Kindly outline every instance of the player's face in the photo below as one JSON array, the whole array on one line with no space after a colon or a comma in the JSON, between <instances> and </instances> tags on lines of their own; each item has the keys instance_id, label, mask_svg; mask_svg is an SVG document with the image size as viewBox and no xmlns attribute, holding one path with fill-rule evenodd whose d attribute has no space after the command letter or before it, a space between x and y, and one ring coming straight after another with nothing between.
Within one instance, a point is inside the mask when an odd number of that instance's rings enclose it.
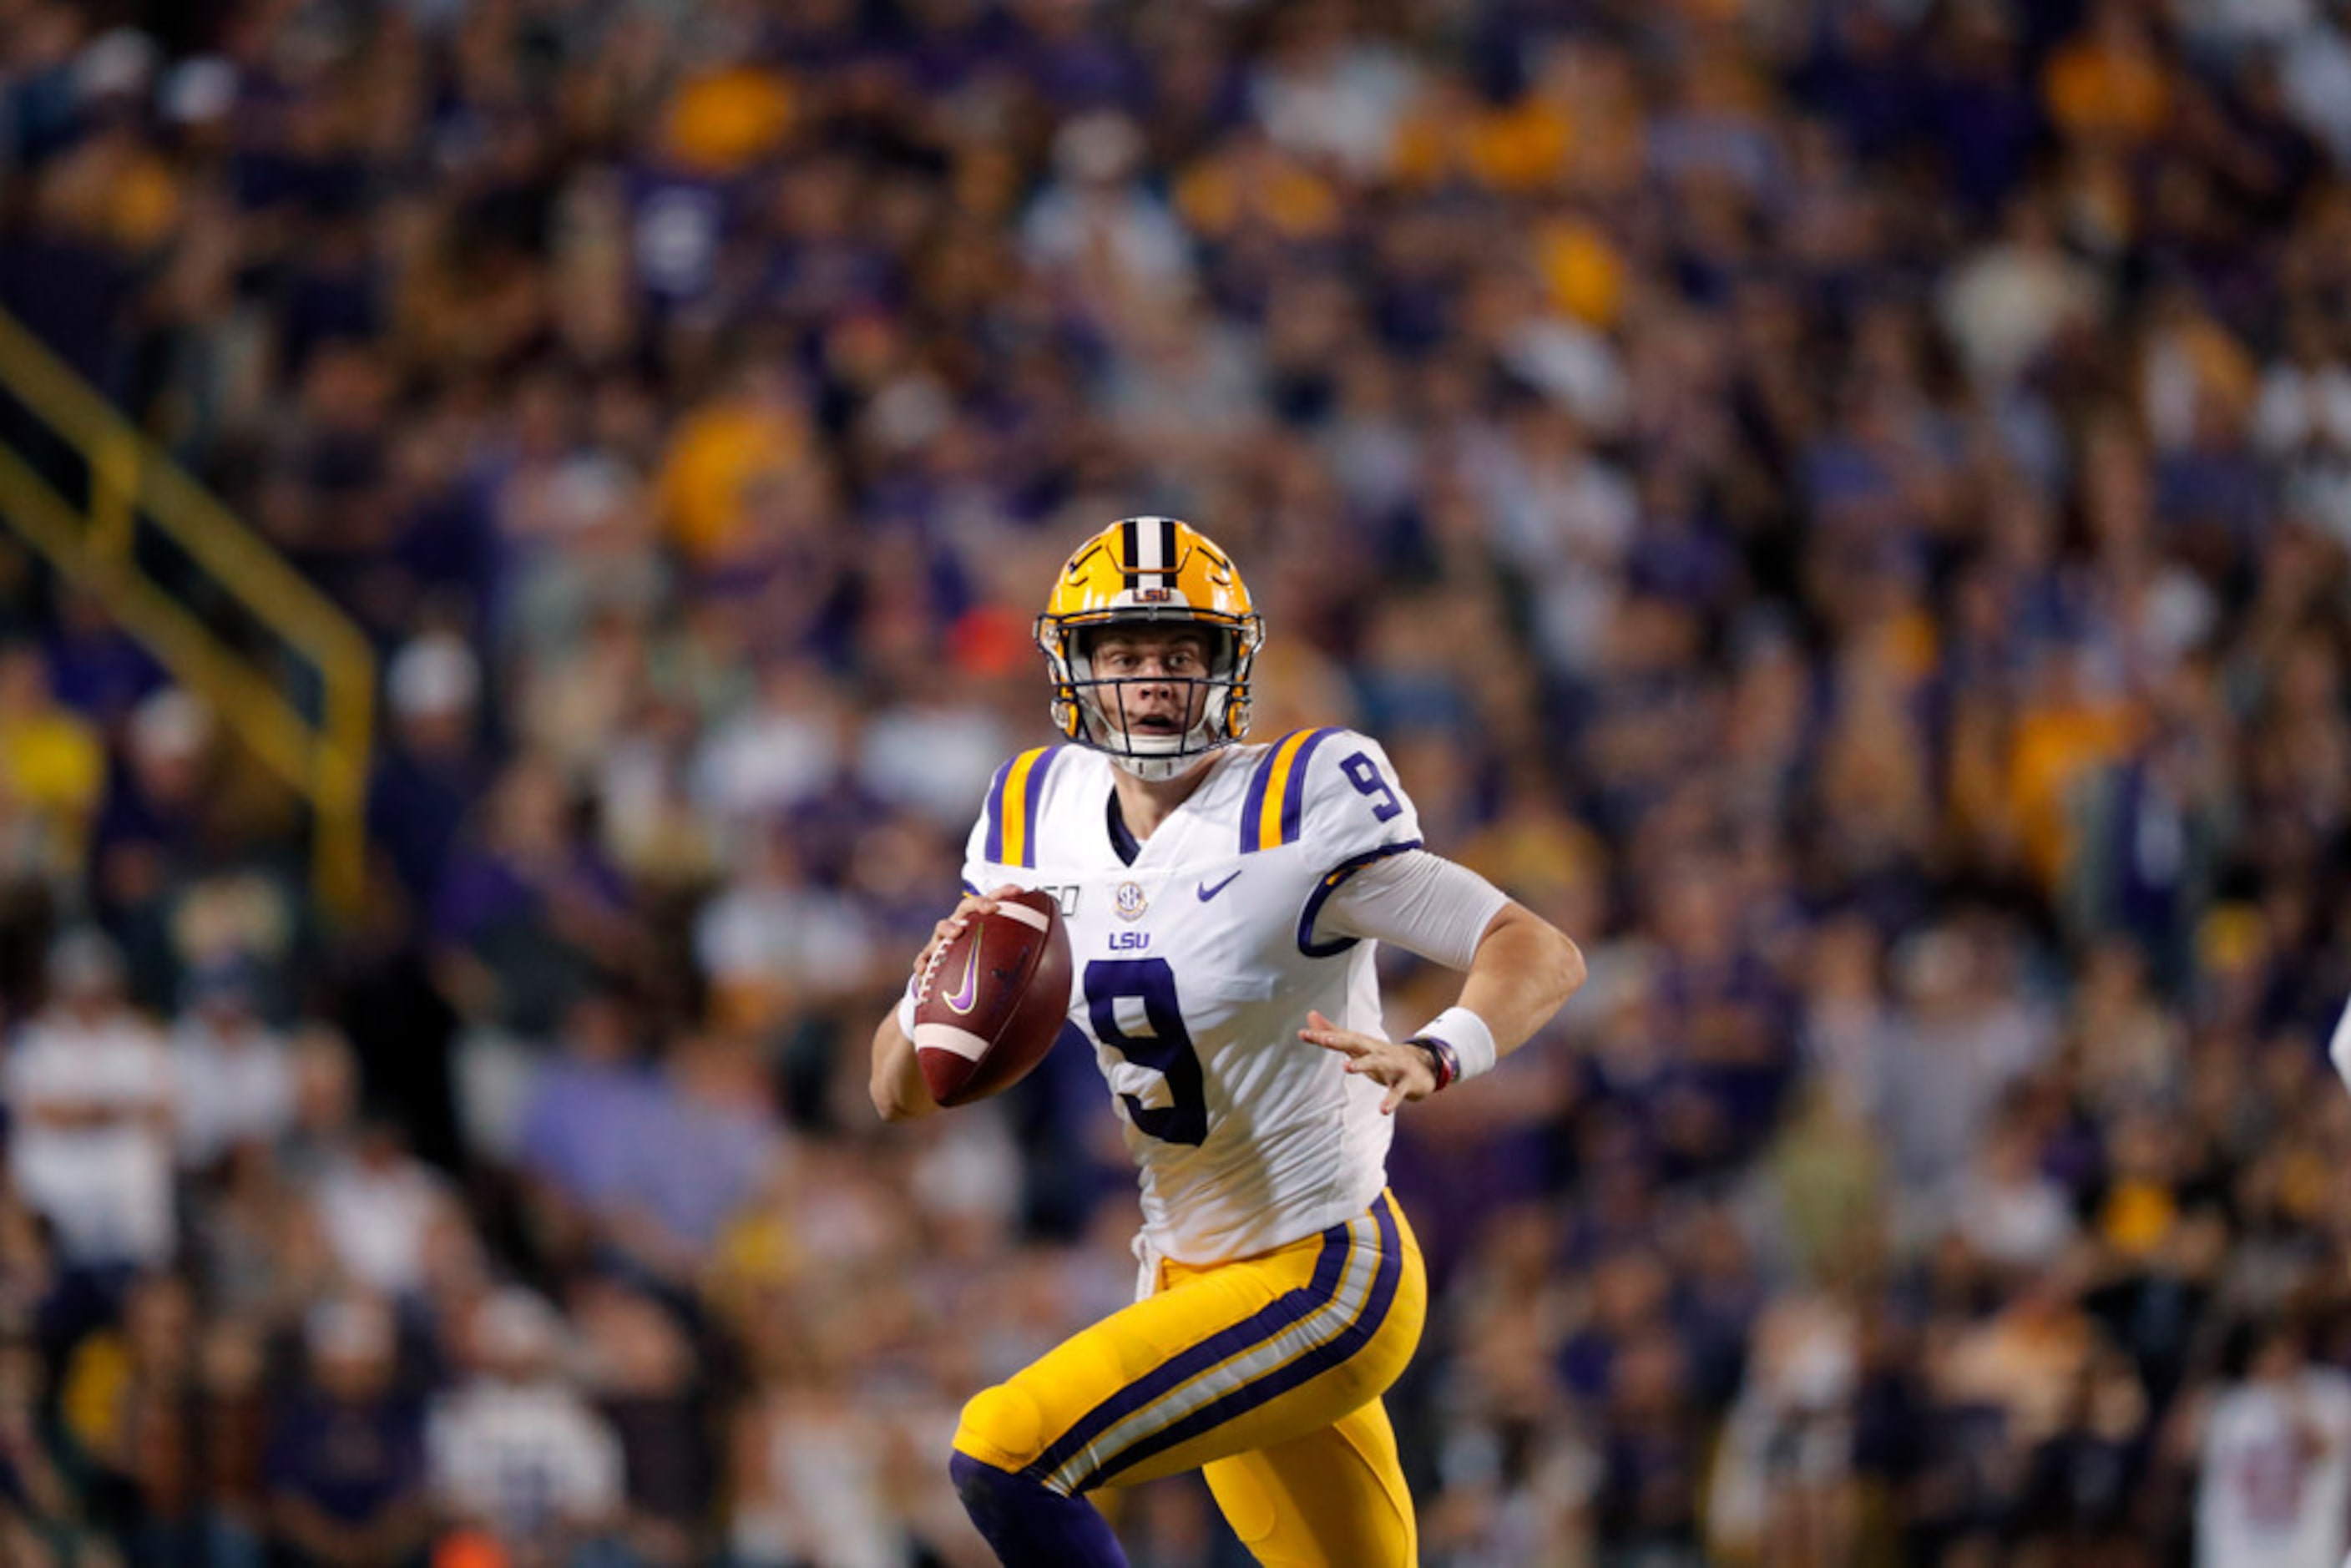
<instances>
[{"instance_id":1,"label":"player's face","mask_svg":"<svg viewBox=\"0 0 2351 1568\"><path fill-rule=\"evenodd\" d=\"M1185 625L1147 626L1111 628L1096 634L1090 661L1095 679L1117 684L1098 689L1098 699L1107 720L1130 737L1183 737L1202 720L1208 695L1210 646L1207 634Z\"/></svg>"}]
</instances>

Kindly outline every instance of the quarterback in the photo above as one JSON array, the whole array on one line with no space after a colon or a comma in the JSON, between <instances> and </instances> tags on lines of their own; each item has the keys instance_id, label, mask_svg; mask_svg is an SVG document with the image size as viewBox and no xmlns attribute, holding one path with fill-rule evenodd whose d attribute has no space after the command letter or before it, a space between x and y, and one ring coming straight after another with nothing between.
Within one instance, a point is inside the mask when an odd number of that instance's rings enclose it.
<instances>
[{"instance_id":1,"label":"quarterback","mask_svg":"<svg viewBox=\"0 0 2351 1568\"><path fill-rule=\"evenodd\" d=\"M963 899L914 966L1002 894L1048 888L1065 914L1074 976L1061 1048L1090 1051L1104 1077L1142 1179L1139 1299L967 1404L954 1445L952 1473L972 1520L1007 1564L1079 1568L1127 1561L1087 1492L1198 1468L1238 1538L1266 1564L1399 1568L1417 1561L1415 1515L1381 1396L1407 1363L1423 1328L1426 1283L1413 1232L1384 1186L1394 1111L1489 1069L1543 1024L1583 980L1583 957L1569 938L1472 873L1422 848L1415 809L1377 743L1348 729L1313 728L1247 746L1250 671L1264 632L1237 567L1211 540L1176 519L1138 517L1112 525L1069 559L1036 625L1055 686L1051 712L1065 743L1020 753L997 773L968 844ZM1383 940L1468 973L1459 1000L1401 1042L1385 1039L1372 953ZM875 1031L871 1093L893 1121L935 1111L914 1058L912 997Z\"/></svg>"}]
</instances>

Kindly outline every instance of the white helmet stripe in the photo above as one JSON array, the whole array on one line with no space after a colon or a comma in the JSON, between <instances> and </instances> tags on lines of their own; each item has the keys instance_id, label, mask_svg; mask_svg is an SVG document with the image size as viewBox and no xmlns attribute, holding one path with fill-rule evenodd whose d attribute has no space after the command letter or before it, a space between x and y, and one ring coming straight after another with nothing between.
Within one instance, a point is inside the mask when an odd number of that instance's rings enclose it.
<instances>
[{"instance_id":1,"label":"white helmet stripe","mask_svg":"<svg viewBox=\"0 0 2351 1568\"><path fill-rule=\"evenodd\" d=\"M1175 519L1163 517L1134 517L1122 522L1124 563L1130 588L1173 589L1176 585L1176 549Z\"/></svg>"}]
</instances>

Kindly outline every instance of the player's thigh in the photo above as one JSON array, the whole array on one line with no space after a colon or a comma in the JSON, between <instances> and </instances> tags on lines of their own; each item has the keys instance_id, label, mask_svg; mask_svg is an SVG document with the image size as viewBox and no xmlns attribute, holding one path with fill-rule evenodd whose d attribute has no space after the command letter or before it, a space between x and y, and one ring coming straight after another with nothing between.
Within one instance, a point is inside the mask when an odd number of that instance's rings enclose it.
<instances>
[{"instance_id":1,"label":"player's thigh","mask_svg":"<svg viewBox=\"0 0 2351 1568\"><path fill-rule=\"evenodd\" d=\"M1416 1517L1383 1402L1374 1399L1326 1427L1290 1441L1211 1462L1202 1471L1220 1509L1237 1536L1266 1568L1412 1568L1417 1562Z\"/></svg>"},{"instance_id":2,"label":"player's thigh","mask_svg":"<svg viewBox=\"0 0 2351 1568\"><path fill-rule=\"evenodd\" d=\"M1165 1288L1072 1334L1011 1378L972 1397L965 1406L954 1446L960 1451L1005 1469L1030 1470L1092 1417L1132 1403L1134 1391L1154 1386L1157 1375L1198 1344L1252 1318L1293 1286L1288 1277L1271 1271L1231 1270Z\"/></svg>"},{"instance_id":3,"label":"player's thigh","mask_svg":"<svg viewBox=\"0 0 2351 1568\"><path fill-rule=\"evenodd\" d=\"M999 1468L1029 1473L1065 1494L1111 1483L1132 1484L1309 1433L1376 1396L1401 1370L1417 1339L1426 1305L1425 1280L1408 1229L1384 1196L1370 1213L1276 1254L1184 1275L1160 1291L1081 1332L1006 1382L969 1401L955 1442L958 1450Z\"/></svg>"},{"instance_id":4,"label":"player's thigh","mask_svg":"<svg viewBox=\"0 0 2351 1568\"><path fill-rule=\"evenodd\" d=\"M1381 1396L1404 1371L1418 1343L1426 1312L1426 1281L1421 1257L1399 1212L1374 1209L1375 1217L1393 1223L1392 1291L1338 1293L1338 1301L1274 1340L1218 1368L1210 1380L1228 1385L1196 1413L1161 1427L1145 1441L1103 1445L1112 1455L1103 1478L1131 1484L1196 1469L1234 1455L1277 1448L1332 1427ZM1328 1331L1352 1309L1355 1314L1344 1333L1333 1336Z\"/></svg>"}]
</instances>

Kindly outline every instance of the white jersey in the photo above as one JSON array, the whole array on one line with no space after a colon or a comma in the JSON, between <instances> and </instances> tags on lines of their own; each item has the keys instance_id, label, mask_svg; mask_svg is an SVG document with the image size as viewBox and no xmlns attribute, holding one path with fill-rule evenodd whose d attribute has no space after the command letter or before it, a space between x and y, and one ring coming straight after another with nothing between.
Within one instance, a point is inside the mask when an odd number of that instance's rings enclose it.
<instances>
[{"instance_id":1,"label":"white jersey","mask_svg":"<svg viewBox=\"0 0 2351 1568\"><path fill-rule=\"evenodd\" d=\"M2220 1396L2207 1420L2197 1506L2197 1563L2199 1568L2335 1568L2344 1561L2351 1505L2351 1381L2330 1370L2311 1367L2284 1385L2244 1383Z\"/></svg>"},{"instance_id":2,"label":"white jersey","mask_svg":"<svg viewBox=\"0 0 2351 1568\"><path fill-rule=\"evenodd\" d=\"M1383 1031L1372 942L1317 937L1313 923L1330 895L1363 865L1419 847L1418 820L1380 746L1353 730L1301 730L1270 746L1234 747L1217 754L1206 779L1126 862L1113 836L1111 760L1077 745L1027 751L998 770L970 841L964 880L983 892L1008 883L1052 891L1065 917L1074 970L1066 1050L1081 1035L1106 1080L1141 1176L1145 1242L1164 1257L1198 1264L1249 1256L1319 1232L1362 1213L1382 1191L1394 1122L1377 1110L1384 1092L1367 1077L1344 1073L1344 1059L1298 1039L1311 1009L1355 1031Z\"/></svg>"}]
</instances>

